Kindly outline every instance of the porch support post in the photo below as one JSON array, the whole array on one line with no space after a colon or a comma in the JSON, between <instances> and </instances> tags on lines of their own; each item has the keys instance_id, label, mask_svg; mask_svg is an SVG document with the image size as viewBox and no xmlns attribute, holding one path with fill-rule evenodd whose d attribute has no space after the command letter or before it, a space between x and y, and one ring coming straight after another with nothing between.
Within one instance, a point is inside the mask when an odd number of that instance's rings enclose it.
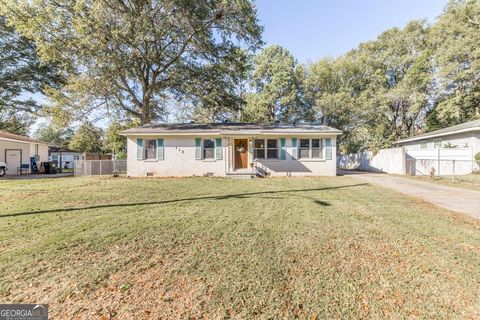
<instances>
[{"instance_id":1,"label":"porch support post","mask_svg":"<svg viewBox=\"0 0 480 320\"><path fill-rule=\"evenodd\" d=\"M251 166L254 160L253 150L254 146L254 137L250 137L248 140L248 164L253 174L255 170L253 166Z\"/></svg>"}]
</instances>

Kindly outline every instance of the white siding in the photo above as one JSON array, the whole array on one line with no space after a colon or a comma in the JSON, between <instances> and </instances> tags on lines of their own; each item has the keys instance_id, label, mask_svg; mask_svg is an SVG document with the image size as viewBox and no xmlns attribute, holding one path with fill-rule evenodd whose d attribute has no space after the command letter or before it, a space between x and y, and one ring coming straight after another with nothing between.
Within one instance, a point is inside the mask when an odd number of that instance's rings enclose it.
<instances>
[{"instance_id":1,"label":"white siding","mask_svg":"<svg viewBox=\"0 0 480 320\"><path fill-rule=\"evenodd\" d=\"M39 161L42 162L48 161L48 146L43 144L38 144L26 142L20 142L0 139L0 161L5 163L6 150L21 150L22 157L21 162L23 164L30 164L30 157L34 156L38 149ZM17 174L16 169L15 171L9 170L6 174Z\"/></svg>"},{"instance_id":2,"label":"white siding","mask_svg":"<svg viewBox=\"0 0 480 320\"><path fill-rule=\"evenodd\" d=\"M228 152L233 148L229 148L227 138L222 138L222 160L195 160L195 138L202 138L202 135L188 136L158 136L129 136L127 140L127 147L128 151L127 160L127 171L129 176L147 176L147 173L151 173L155 176L202 176L208 173L213 173L214 176L225 176L228 171ZM292 136L284 136L262 136L258 138L286 138L286 160L259 160L257 165L268 173L274 176L336 176L336 163L335 159L336 151L336 136L313 136L316 138L331 138L332 160L295 160L292 156ZM143 139L151 139L164 138L164 160L137 160L137 144L136 142L138 138ZM219 138L221 136L207 136L212 139ZM305 137L295 136L298 140ZM250 154L249 161L252 159ZM230 140L235 139L231 137ZM280 142L278 146L280 149Z\"/></svg>"},{"instance_id":3,"label":"white siding","mask_svg":"<svg viewBox=\"0 0 480 320\"><path fill-rule=\"evenodd\" d=\"M128 151L127 158L127 170L129 176L145 176L149 173L153 173L154 176L202 176L210 171L216 176L225 175L225 157L221 160L195 160L195 140L198 136L167 137L155 136L136 136L127 138L127 147ZM138 138L143 139L151 139L164 138L164 160L137 160L137 144L136 142ZM214 136L213 139L221 136Z\"/></svg>"},{"instance_id":4,"label":"white siding","mask_svg":"<svg viewBox=\"0 0 480 320\"><path fill-rule=\"evenodd\" d=\"M262 136L261 139L275 139L286 138L286 160L271 160L267 159L257 160L257 166L273 176L336 176L336 136L296 136L293 138L297 138L297 150L299 149L300 139L305 139L318 138L322 139L331 138L332 160L318 159L295 159L293 152L292 136L283 137L277 136Z\"/></svg>"},{"instance_id":5,"label":"white siding","mask_svg":"<svg viewBox=\"0 0 480 320\"><path fill-rule=\"evenodd\" d=\"M436 138L429 138L421 140L414 141L401 143L400 145L405 147L407 150L410 149L414 150L417 149L421 149L421 143L427 143L427 149L434 149L434 140L438 139L442 139L442 147L445 147L445 145L457 146L459 148L465 148L466 146L469 148L473 148L474 154L480 151L480 133L476 132L468 132L462 133L454 134Z\"/></svg>"}]
</instances>

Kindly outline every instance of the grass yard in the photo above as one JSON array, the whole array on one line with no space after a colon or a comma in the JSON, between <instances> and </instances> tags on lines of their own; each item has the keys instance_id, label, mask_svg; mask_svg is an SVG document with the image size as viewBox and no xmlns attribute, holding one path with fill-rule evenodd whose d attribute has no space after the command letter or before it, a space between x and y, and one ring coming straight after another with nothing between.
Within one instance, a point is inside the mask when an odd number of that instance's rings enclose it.
<instances>
[{"instance_id":1,"label":"grass yard","mask_svg":"<svg viewBox=\"0 0 480 320\"><path fill-rule=\"evenodd\" d=\"M453 181L451 176L442 176L438 177L438 176L433 179L428 176L423 176L417 175L419 176L401 175L404 177L415 179L427 182L435 183L448 186L468 189L480 191L480 176L479 172L474 174L464 175L460 175L454 176Z\"/></svg>"},{"instance_id":2,"label":"grass yard","mask_svg":"<svg viewBox=\"0 0 480 320\"><path fill-rule=\"evenodd\" d=\"M346 176L329 178L235 180L216 178L155 179L103 178L71 178L22 181L0 181L2 196L0 204L0 302L49 303L52 319L59 319L238 318L301 318L308 319L401 318L480 319L480 221L465 215L451 212L389 190L365 184Z\"/></svg>"}]
</instances>

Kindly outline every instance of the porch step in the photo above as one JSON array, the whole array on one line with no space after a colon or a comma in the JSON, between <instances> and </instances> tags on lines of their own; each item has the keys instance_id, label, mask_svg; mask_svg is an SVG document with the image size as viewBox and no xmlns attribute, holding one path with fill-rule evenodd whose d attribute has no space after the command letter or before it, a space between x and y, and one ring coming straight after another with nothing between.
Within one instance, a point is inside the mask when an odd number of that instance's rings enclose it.
<instances>
[{"instance_id":1,"label":"porch step","mask_svg":"<svg viewBox=\"0 0 480 320\"><path fill-rule=\"evenodd\" d=\"M254 173L227 173L226 175L231 178L236 179L248 179L257 178L257 175Z\"/></svg>"}]
</instances>

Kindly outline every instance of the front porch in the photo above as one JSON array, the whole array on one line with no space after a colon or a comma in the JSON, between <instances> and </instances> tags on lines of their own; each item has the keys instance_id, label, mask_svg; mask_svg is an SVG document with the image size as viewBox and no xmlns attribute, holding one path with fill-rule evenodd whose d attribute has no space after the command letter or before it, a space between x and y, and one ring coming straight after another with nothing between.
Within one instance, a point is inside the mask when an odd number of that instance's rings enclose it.
<instances>
[{"instance_id":1,"label":"front porch","mask_svg":"<svg viewBox=\"0 0 480 320\"><path fill-rule=\"evenodd\" d=\"M253 150L253 143L254 137L248 136L231 136L225 138L227 144L225 149L226 155L226 175L231 176L249 176L253 175L256 176L257 174L254 163Z\"/></svg>"}]
</instances>

